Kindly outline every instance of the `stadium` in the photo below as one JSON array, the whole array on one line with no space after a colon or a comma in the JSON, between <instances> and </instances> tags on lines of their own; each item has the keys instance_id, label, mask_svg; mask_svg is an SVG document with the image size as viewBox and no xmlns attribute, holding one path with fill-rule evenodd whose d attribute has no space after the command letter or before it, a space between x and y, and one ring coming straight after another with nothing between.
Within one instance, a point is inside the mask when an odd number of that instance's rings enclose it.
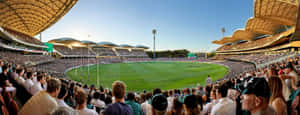
<instances>
[{"instance_id":1,"label":"stadium","mask_svg":"<svg viewBox=\"0 0 300 115\"><path fill-rule=\"evenodd\" d=\"M224 36L225 28L222 29L223 35L221 39L217 40L209 39L212 44L217 44L219 48L210 52L193 52L186 49L174 49L167 47L177 43L170 39L164 46L168 49L156 51L156 41L160 36L156 29L150 30L151 43L146 43L142 40L124 43L120 39L116 40L89 39L90 35L86 38L66 37L47 38L45 42L42 32L47 33L49 28L60 28L55 24L63 21L65 16L82 1L75 0L0 0L0 89L1 93L0 98L0 115L43 115L47 114L54 115L163 115L240 115L244 114L275 115L294 115L300 113L299 64L300 50L300 12L298 0L253 0L252 15L244 24L244 28L235 30L231 36ZM179 41L180 45L185 46L184 41ZM88 18L83 19L88 22ZM62 32L58 34L66 34Z\"/></svg>"}]
</instances>

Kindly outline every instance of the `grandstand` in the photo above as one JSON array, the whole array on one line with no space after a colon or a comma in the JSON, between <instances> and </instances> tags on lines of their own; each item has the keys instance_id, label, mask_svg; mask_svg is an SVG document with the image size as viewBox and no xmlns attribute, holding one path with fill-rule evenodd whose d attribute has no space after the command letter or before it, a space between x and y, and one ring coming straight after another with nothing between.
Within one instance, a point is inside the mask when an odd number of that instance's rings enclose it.
<instances>
[{"instance_id":1,"label":"grandstand","mask_svg":"<svg viewBox=\"0 0 300 115\"><path fill-rule=\"evenodd\" d=\"M45 43L34 37L54 24L60 19L76 4L77 0L0 0L0 58L1 78L7 76L9 79L0 79L0 93L0 114L7 112L5 115L14 115L18 113L22 115L22 108L28 106L36 95L31 93L33 85L29 88L25 83L30 80L44 89L52 85L43 82L44 79L49 82L53 79L57 79L64 84L58 87L66 86L67 98L63 95L68 106L73 109L78 109L78 93L83 89L86 94L83 100L99 113L105 110L113 101L111 87L105 87L98 85L91 85L84 82L71 80L71 77L66 75L67 71L74 70L81 74L74 77L90 76L88 75L82 75L84 70L90 72L90 66L95 68L91 71L98 71L98 65L111 64L123 64L139 62L144 62L144 67L151 68L146 64L153 62L194 62L198 64L203 62L225 66L228 70L226 75L212 81L196 86L181 88L174 88L165 82L173 82L161 76L155 76L164 80L157 82L170 88L162 92L159 88L154 91L138 91L132 95L141 95L134 98L137 105L148 104L146 97L150 100L153 98L161 96L170 104L176 99L175 103L189 105L186 103L196 102L196 108L199 108L199 113L210 111L206 105L213 107L212 102L217 103L217 96L213 97L217 91L223 90L229 87L240 95L242 95L242 89L250 88L247 85L252 83L254 78L260 78L269 80L270 82L272 77L279 74L284 75L289 73L284 73L290 64L295 71L299 74L300 41L300 19L299 4L298 0L254 0L254 16L247 21L245 28L236 30L231 36L226 36L219 40L212 41L212 43L221 45L216 51L216 59L223 59L219 60L208 59L203 56L199 58L188 58L185 54L189 51L183 50L179 50L178 56L175 51L157 52L159 58L155 59L150 58L146 52L150 48L143 45L135 45L124 44L118 45L108 41L100 42L84 40L81 41L74 38L61 38L53 39ZM285 86L294 91L287 96L285 94L280 96L285 98L283 104L289 103L293 103L295 108L284 107L290 112L300 113L299 104L295 102L299 99L299 82L297 86ZM188 71L195 71L194 65L188 65L187 69L178 70L185 74L189 82L197 82L187 77L189 75ZM242 105L240 97L230 97L231 101ZM99 104L92 103L91 99L104 101L104 106L98 107ZM205 68L202 74L211 71L218 74L212 67ZM38 106L53 109L49 107L51 105L39 102ZM132 72L143 71L144 68L134 67L135 70L127 71ZM198 96L191 101L184 102L190 96ZM9 67L9 74L4 76L4 68ZM172 113L174 108L168 105L168 112ZM130 79L134 84L138 84L138 80ZM118 70L127 72L126 68L118 68ZM141 81L146 83L142 85L150 84L143 78ZM174 55L178 58L169 58L170 54ZM113 73L121 74L112 70L107 70ZM149 74L153 72L147 72L139 75ZM226 90L230 96L235 95ZM4 80L11 84L3 84ZM225 84L229 86L225 88L221 86ZM182 108L183 113L189 111ZM157 66L156 71L162 71ZM124 96L128 102L128 95ZM155 78L147 78L155 81ZM188 82L181 78L182 82ZM158 106L164 106L159 102ZM252 92L259 90L259 87ZM85 104L84 108L89 108ZM13 91L9 92L10 87ZM34 76L32 79L30 73ZM82 71L79 67L83 67ZM29 109L37 109L33 107ZM131 93L126 91L127 94Z\"/></svg>"}]
</instances>

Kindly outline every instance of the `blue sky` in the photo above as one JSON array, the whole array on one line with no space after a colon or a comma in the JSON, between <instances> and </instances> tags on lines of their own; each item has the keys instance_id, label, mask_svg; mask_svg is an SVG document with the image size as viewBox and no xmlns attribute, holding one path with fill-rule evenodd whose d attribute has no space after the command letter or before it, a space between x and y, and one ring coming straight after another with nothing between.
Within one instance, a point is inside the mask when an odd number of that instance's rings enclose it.
<instances>
[{"instance_id":1,"label":"blue sky","mask_svg":"<svg viewBox=\"0 0 300 115\"><path fill-rule=\"evenodd\" d=\"M152 29L154 28L158 30L157 37L156 48L159 50L187 49L194 52L203 51L210 51L219 47L210 42L222 38L221 28L225 27L226 31L225 36L229 36L237 29L244 28L246 21L253 16L253 0L79 0L75 6L60 20L55 24L42 33L44 43L52 39L63 37L71 37L80 40L89 40L97 42L104 41L109 41L118 44L141 45L145 45L152 48L153 42Z\"/></svg>"}]
</instances>

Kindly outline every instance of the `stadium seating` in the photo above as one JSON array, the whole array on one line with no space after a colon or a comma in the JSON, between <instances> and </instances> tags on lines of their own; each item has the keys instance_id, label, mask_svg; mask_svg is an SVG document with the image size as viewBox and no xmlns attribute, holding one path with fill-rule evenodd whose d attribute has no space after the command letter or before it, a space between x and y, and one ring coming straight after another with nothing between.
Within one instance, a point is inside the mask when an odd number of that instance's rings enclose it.
<instances>
[{"instance_id":1,"label":"stadium seating","mask_svg":"<svg viewBox=\"0 0 300 115\"><path fill-rule=\"evenodd\" d=\"M102 47L93 47L92 50L99 56L116 56L115 52L110 48Z\"/></svg>"}]
</instances>

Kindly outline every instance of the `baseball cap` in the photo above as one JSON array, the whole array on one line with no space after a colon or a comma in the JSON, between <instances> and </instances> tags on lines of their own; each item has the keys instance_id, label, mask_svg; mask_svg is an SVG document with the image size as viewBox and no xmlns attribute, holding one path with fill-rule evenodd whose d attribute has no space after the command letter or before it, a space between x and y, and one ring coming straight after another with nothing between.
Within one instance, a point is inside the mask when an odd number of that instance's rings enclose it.
<instances>
[{"instance_id":1,"label":"baseball cap","mask_svg":"<svg viewBox=\"0 0 300 115\"><path fill-rule=\"evenodd\" d=\"M167 109L168 103L167 98L161 94L157 94L152 97L152 100L149 101L149 104L151 104L153 108L159 111L163 111Z\"/></svg>"},{"instance_id":2,"label":"baseball cap","mask_svg":"<svg viewBox=\"0 0 300 115\"><path fill-rule=\"evenodd\" d=\"M246 87L243 91L242 94L255 94L257 96L265 97L267 98L271 96L271 92L267 82L265 79L266 78L251 78L248 82L247 86Z\"/></svg>"}]
</instances>

